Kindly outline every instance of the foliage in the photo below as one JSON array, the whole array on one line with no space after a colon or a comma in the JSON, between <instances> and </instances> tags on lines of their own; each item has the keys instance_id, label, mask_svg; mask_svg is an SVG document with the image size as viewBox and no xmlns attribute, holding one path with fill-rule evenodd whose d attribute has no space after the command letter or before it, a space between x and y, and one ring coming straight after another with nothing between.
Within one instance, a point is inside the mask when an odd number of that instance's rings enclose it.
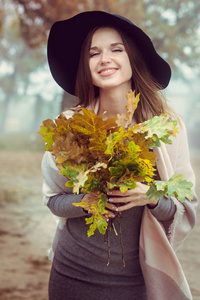
<instances>
[{"instance_id":1,"label":"foliage","mask_svg":"<svg viewBox=\"0 0 200 300\"><path fill-rule=\"evenodd\" d=\"M174 176L167 182L160 182L154 181L154 177L156 168L156 157L151 148L160 147L160 142L171 143L170 136L175 136L178 132L177 125L177 121L169 121L169 117L163 114L143 123L132 125L133 115L139 100L139 94L135 96L134 92L130 91L127 95L127 115L120 115L104 120L103 114L99 116L95 115L94 111L83 108L76 111L71 118L67 119L63 113L54 122L49 119L44 121L40 129L39 133L44 137L43 140L46 144L45 149L54 155L59 172L68 178L67 187L72 187L75 194L81 193L97 193L88 202L84 201L73 205L82 207L91 213L91 217L86 219L87 224L91 224L88 232L88 236L92 235L97 227L102 234L104 234L108 225L105 220L108 211L104 208L107 201L106 195L110 189L118 188L121 192L125 192L136 187L137 182L145 182L150 185L149 198L154 197L160 197L167 192L169 196L181 197L181 202L186 197L191 200L190 182L182 181L182 175Z\"/></svg>"},{"instance_id":2,"label":"foliage","mask_svg":"<svg viewBox=\"0 0 200 300\"><path fill-rule=\"evenodd\" d=\"M182 174L178 174L180 175L174 175L167 181L157 181L155 180L151 185L148 191L147 190L147 195L149 198L154 197L155 199L163 195L163 193L171 198L171 197L175 197L179 199L179 201L184 202L186 196L190 201L193 199L193 195L189 192L192 186L192 183L185 180L183 180L185 176Z\"/></svg>"}]
</instances>

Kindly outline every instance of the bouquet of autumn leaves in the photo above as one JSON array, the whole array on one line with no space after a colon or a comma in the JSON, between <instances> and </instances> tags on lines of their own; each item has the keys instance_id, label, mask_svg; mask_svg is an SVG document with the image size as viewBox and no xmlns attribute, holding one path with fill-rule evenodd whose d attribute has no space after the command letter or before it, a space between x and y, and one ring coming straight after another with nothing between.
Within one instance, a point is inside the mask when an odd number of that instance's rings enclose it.
<instances>
[{"instance_id":1,"label":"bouquet of autumn leaves","mask_svg":"<svg viewBox=\"0 0 200 300\"><path fill-rule=\"evenodd\" d=\"M93 110L89 110L85 108L77 108L73 116L67 119L62 112L55 121L48 119L44 121L39 132L43 137L43 141L46 143L45 150L50 151L55 158L59 173L67 177L66 187L72 187L74 194L85 193L98 193L95 197L91 196L90 201L82 201L79 203L74 203L75 206L80 206L92 215L86 219L86 224L90 224L88 231L88 236L92 236L97 228L101 234L105 234L108 224L106 219L108 212L105 206L107 199L107 194L109 190L116 188L123 192L136 187L137 182L145 182L150 186L147 195L149 199L153 197L156 199L164 195L173 196L177 197L180 201L184 201L186 196L191 201L193 197L191 191L192 183L185 180L183 174L175 175L167 181L157 181L153 179L155 175L156 168L156 157L152 150L155 147L159 147L162 143L172 143L169 137L171 136L175 137L178 132L177 124L177 120L170 120L169 116L162 114L140 124L132 125L133 115L139 101L139 94L135 95L135 92L130 91L127 95L126 115L121 114L104 120L103 115L97 116Z\"/></svg>"}]
</instances>

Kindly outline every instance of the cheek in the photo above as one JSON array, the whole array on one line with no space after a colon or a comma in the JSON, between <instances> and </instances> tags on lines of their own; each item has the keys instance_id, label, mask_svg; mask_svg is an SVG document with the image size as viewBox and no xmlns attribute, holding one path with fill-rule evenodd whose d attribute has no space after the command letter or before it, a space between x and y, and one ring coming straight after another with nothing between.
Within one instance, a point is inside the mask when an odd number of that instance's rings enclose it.
<instances>
[{"instance_id":1,"label":"cheek","mask_svg":"<svg viewBox=\"0 0 200 300\"><path fill-rule=\"evenodd\" d=\"M126 71L129 77L131 78L132 76L132 70L129 59L127 59L125 63L126 63Z\"/></svg>"},{"instance_id":2,"label":"cheek","mask_svg":"<svg viewBox=\"0 0 200 300\"><path fill-rule=\"evenodd\" d=\"M132 78L132 74L133 76L131 65L129 68L129 72L130 78Z\"/></svg>"}]
</instances>

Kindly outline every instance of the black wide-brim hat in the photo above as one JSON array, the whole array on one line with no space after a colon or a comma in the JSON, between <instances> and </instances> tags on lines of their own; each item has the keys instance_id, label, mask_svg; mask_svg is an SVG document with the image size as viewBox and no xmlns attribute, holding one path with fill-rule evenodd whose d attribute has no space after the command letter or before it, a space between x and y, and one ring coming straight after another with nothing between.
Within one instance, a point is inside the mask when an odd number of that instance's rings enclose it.
<instances>
[{"instance_id":1,"label":"black wide-brim hat","mask_svg":"<svg viewBox=\"0 0 200 300\"><path fill-rule=\"evenodd\" d=\"M59 21L54 23L50 31L48 42L47 51L49 67L53 77L58 84L60 86L67 92L73 95L75 95L76 76L79 63L81 48L84 40L91 29L100 26L112 26L125 32L132 38L139 50L152 76L160 85L162 89L166 88L171 78L171 69L167 62L159 56L155 49L151 40L144 32L129 20L121 16L101 11L87 11L76 15L73 17L66 20Z\"/></svg>"}]
</instances>

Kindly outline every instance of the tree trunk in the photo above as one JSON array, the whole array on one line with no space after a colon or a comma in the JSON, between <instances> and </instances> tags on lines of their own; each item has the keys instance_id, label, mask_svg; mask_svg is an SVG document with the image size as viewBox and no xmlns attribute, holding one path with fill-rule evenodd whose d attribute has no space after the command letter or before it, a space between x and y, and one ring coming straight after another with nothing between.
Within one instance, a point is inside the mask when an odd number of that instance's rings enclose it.
<instances>
[{"instance_id":1,"label":"tree trunk","mask_svg":"<svg viewBox=\"0 0 200 300\"><path fill-rule=\"evenodd\" d=\"M38 131L40 127L41 123L41 114L42 104L43 100L41 96L38 94L37 96L36 94L35 106L34 113L34 117L32 127L33 131Z\"/></svg>"},{"instance_id":2,"label":"tree trunk","mask_svg":"<svg viewBox=\"0 0 200 300\"><path fill-rule=\"evenodd\" d=\"M2 104L1 114L0 121L0 131L1 133L5 133L5 128L6 130L5 124L6 126L6 120L8 115L9 105L11 101L12 96L12 92L8 93L10 94L7 94L5 98L3 103Z\"/></svg>"}]
</instances>

